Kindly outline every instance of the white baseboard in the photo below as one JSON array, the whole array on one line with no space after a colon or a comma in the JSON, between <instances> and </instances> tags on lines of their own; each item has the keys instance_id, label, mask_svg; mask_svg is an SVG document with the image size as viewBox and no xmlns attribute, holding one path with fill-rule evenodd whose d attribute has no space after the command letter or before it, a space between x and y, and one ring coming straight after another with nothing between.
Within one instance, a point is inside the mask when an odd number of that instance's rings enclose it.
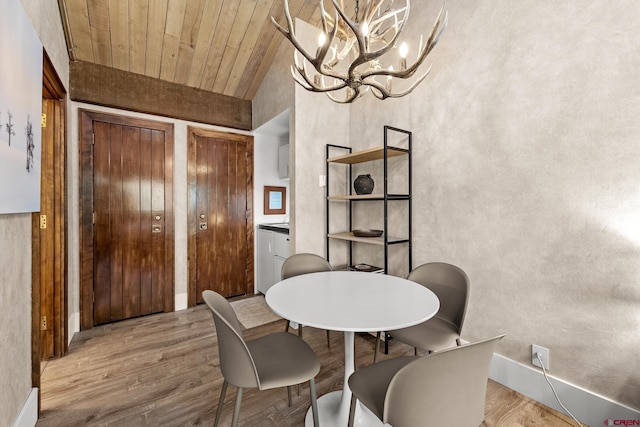
<instances>
[{"instance_id":1,"label":"white baseboard","mask_svg":"<svg viewBox=\"0 0 640 427\"><path fill-rule=\"evenodd\" d=\"M76 333L80 331L80 314L81 313L77 312L70 315L68 321L69 321L68 328L68 340L67 344L69 345L71 342L75 334Z\"/></svg>"},{"instance_id":2,"label":"white baseboard","mask_svg":"<svg viewBox=\"0 0 640 427\"><path fill-rule=\"evenodd\" d=\"M175 295L175 311L182 310L188 308L188 302L187 293L179 293Z\"/></svg>"},{"instance_id":3,"label":"white baseboard","mask_svg":"<svg viewBox=\"0 0 640 427\"><path fill-rule=\"evenodd\" d=\"M13 427L35 427L38 417L38 388L32 388L22 408L20 413L14 422Z\"/></svg>"},{"instance_id":4,"label":"white baseboard","mask_svg":"<svg viewBox=\"0 0 640 427\"><path fill-rule=\"evenodd\" d=\"M636 410L554 377L548 373L548 376L564 406L581 422L592 427L598 427L606 425L628 425L623 423L616 423L616 420L632 420L636 423L630 425L640 425L640 411ZM545 379L541 369L528 366L494 353L490 369L489 378L562 413L566 413L557 402L551 389Z\"/></svg>"}]
</instances>

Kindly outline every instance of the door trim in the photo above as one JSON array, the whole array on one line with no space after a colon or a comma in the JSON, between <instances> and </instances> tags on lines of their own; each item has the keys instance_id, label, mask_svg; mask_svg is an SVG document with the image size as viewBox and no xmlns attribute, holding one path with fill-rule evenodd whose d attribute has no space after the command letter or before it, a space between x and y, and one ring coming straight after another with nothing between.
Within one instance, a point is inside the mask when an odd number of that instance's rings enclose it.
<instances>
[{"instance_id":1,"label":"door trim","mask_svg":"<svg viewBox=\"0 0 640 427\"><path fill-rule=\"evenodd\" d=\"M164 312L173 312L175 305L175 243L173 201L174 127L172 123L168 123L98 112L84 109L80 109L78 113L80 117L79 124L80 166L80 277L80 330L91 329L94 325L93 280L94 231L93 225L93 122L98 121L126 126L141 127L165 132L165 216L165 252L168 265L168 280L165 284L164 295Z\"/></svg>"},{"instance_id":2,"label":"door trim","mask_svg":"<svg viewBox=\"0 0 640 427\"><path fill-rule=\"evenodd\" d=\"M52 133L54 181L52 192L52 204L55 212L43 212L50 215L48 223L52 230L45 238L53 240L50 246L54 248L54 254L46 254L53 257L53 277L50 283L51 289L46 290L51 299L41 300L41 263L44 238L40 232L40 212L32 213L32 322L31 352L32 378L32 386L40 388L41 378L40 362L42 345L41 330L41 316L43 303L51 306L52 317L48 322L53 331L53 344L54 357L60 357L66 354L68 347L67 291L68 287L66 262L67 256L66 153L66 106L67 96L66 91L47 53L43 51L42 99L50 100L55 115L48 120L49 126L55 126Z\"/></svg>"},{"instance_id":3,"label":"door trim","mask_svg":"<svg viewBox=\"0 0 640 427\"><path fill-rule=\"evenodd\" d=\"M247 222L246 226L247 250L246 269L247 273L246 284L246 294L254 294L254 238L253 215L253 176L254 172L253 168L254 146L253 136L228 132L215 131L188 126L187 132L188 136L188 169L187 173L188 191L188 290L187 300L188 307L196 307L197 295L197 287L196 274L197 266L196 243L197 216L195 194L196 196L196 155L197 137L215 137L247 144Z\"/></svg>"}]
</instances>

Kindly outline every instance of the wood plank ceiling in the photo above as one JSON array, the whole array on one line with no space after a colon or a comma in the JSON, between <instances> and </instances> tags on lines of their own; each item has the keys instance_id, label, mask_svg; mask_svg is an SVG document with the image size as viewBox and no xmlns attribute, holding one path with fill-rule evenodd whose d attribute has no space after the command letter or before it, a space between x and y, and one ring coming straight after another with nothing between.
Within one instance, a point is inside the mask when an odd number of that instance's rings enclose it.
<instances>
[{"instance_id":1,"label":"wood plank ceiling","mask_svg":"<svg viewBox=\"0 0 640 427\"><path fill-rule=\"evenodd\" d=\"M252 100L277 51L284 39L269 20L273 15L279 23L284 23L284 0L58 0L63 14L71 59L96 64L246 100ZM315 25L319 22L318 0L289 0L291 15Z\"/></svg>"}]
</instances>

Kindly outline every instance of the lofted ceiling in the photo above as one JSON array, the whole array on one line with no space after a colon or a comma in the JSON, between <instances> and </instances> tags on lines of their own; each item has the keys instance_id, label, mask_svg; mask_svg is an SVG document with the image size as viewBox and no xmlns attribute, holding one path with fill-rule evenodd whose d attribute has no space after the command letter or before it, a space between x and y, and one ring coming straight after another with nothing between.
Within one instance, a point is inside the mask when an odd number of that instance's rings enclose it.
<instances>
[{"instance_id":1,"label":"lofted ceiling","mask_svg":"<svg viewBox=\"0 0 640 427\"><path fill-rule=\"evenodd\" d=\"M284 38L275 28L270 19L273 15L280 24L285 22L283 0L59 0L71 60L96 64L246 100L252 100ZM289 0L291 15L316 25L319 21L319 0Z\"/></svg>"}]
</instances>

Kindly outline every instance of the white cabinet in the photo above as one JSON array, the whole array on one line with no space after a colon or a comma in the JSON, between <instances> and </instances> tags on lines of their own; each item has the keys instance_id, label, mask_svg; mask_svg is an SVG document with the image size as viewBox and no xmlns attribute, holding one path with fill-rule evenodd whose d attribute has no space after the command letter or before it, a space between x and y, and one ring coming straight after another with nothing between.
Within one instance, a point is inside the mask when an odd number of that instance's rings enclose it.
<instances>
[{"instance_id":1,"label":"white cabinet","mask_svg":"<svg viewBox=\"0 0 640 427\"><path fill-rule=\"evenodd\" d=\"M289 179L289 144L287 144L279 147L278 159L279 179Z\"/></svg>"},{"instance_id":2,"label":"white cabinet","mask_svg":"<svg viewBox=\"0 0 640 427\"><path fill-rule=\"evenodd\" d=\"M281 280L280 276L282 265L290 253L289 244L289 235L282 233L264 229L258 229L257 234L257 290L262 293L265 294L272 285Z\"/></svg>"},{"instance_id":3,"label":"white cabinet","mask_svg":"<svg viewBox=\"0 0 640 427\"><path fill-rule=\"evenodd\" d=\"M273 244L272 231L266 230L258 229L257 234L257 272L256 283L257 291L264 293L273 283L273 274L274 268L272 248Z\"/></svg>"}]
</instances>

